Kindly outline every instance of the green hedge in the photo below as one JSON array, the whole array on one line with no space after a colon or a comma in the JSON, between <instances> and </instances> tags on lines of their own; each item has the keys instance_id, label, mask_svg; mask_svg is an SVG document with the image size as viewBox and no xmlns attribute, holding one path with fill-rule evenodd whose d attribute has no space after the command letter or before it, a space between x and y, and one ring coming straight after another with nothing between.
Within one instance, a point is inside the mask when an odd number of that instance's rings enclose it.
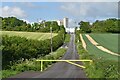
<instances>
[{"instance_id":1,"label":"green hedge","mask_svg":"<svg viewBox=\"0 0 120 80\"><path fill-rule=\"evenodd\" d=\"M32 40L21 37L15 36L10 37L6 36L2 36L2 63L3 61L2 65L3 69L9 68L9 66L11 66L14 62L23 58L25 59L36 58L50 53L51 49L50 51L51 47L50 49L50 39L47 39L43 41ZM62 31L59 31L58 35L54 37L53 38L53 51L54 51L60 47L62 45L64 40L63 35L65 34L64 30L60 30Z\"/></svg>"},{"instance_id":2,"label":"green hedge","mask_svg":"<svg viewBox=\"0 0 120 80\"><path fill-rule=\"evenodd\" d=\"M6 70L2 70L2 78L6 78L17 74L21 72L28 71L40 71L41 70L41 66L40 62L35 61L38 60L34 58L28 60L27 58L24 62L23 58L22 60L18 60L12 67L11 65L11 68ZM53 60L59 59L63 56L67 49L63 48L60 48L56 50L56 51L49 54L41 57L39 58L38 59L42 60L46 60L44 59L49 60L55 59ZM56 62L44 62L43 65L43 70L45 70L49 67L53 65L51 64Z\"/></svg>"},{"instance_id":3,"label":"green hedge","mask_svg":"<svg viewBox=\"0 0 120 80\"><path fill-rule=\"evenodd\" d=\"M70 34L66 34L65 37L65 41L63 42L68 43L70 42Z\"/></svg>"}]
</instances>

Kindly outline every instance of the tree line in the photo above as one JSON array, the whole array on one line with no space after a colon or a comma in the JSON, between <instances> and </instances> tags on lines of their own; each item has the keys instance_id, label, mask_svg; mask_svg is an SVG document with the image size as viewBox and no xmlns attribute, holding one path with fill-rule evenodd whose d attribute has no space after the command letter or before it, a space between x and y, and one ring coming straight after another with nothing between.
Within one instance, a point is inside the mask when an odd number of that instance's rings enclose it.
<instances>
[{"instance_id":1,"label":"tree line","mask_svg":"<svg viewBox=\"0 0 120 80\"><path fill-rule=\"evenodd\" d=\"M25 21L18 19L15 17L4 17L6 18L0 17L2 25L0 25L1 28L2 26L2 30L13 31L23 31L38 32L49 32L50 30L51 25L53 29L52 28L53 32L58 32L60 30L60 26L58 25L56 21L48 21L43 23L39 23L38 21L38 23L36 22L32 24L28 23L25 22Z\"/></svg>"},{"instance_id":2,"label":"tree line","mask_svg":"<svg viewBox=\"0 0 120 80\"><path fill-rule=\"evenodd\" d=\"M119 22L120 24L120 19L110 18L111 19L101 20L103 21L96 20L91 26L90 22L86 22L82 21L78 23L80 25L79 29L80 27L80 32L87 33L92 33L90 32L98 33L102 33L100 32L105 33L120 33Z\"/></svg>"}]
</instances>

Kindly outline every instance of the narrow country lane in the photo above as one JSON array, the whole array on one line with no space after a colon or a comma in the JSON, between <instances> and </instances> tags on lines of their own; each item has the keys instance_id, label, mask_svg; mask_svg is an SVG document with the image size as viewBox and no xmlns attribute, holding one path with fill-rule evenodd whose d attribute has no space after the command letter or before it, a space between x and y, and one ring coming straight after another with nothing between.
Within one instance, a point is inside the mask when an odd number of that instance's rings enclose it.
<instances>
[{"instance_id":1,"label":"narrow country lane","mask_svg":"<svg viewBox=\"0 0 120 80\"><path fill-rule=\"evenodd\" d=\"M57 63L47 70L39 75L34 76L33 78L86 78L85 74L82 69L78 67L65 62L59 62ZM71 39L69 44L68 49L66 53L63 57L62 59L65 60L73 59L71 60L79 59L79 55L77 54L76 47L74 43L75 39L75 35L73 34L71 34ZM80 62L79 64L81 64Z\"/></svg>"},{"instance_id":2,"label":"narrow country lane","mask_svg":"<svg viewBox=\"0 0 120 80\"><path fill-rule=\"evenodd\" d=\"M16 76L18 75L11 77L13 78L17 78L15 77L19 78L28 78L26 77L33 78L75 78L73 79L78 78L86 78L86 76L82 68L76 66L68 63L66 62L58 62L56 63L45 71L44 71L40 73L36 72L38 73L33 72L35 73L29 73L29 72L25 74L23 71L23 74ZM79 59L79 56L77 52L75 42L74 44L75 40L75 34L71 34L71 36L70 41L68 45L68 49L64 56L61 58L64 60L74 60ZM78 64L83 64L80 62L75 62ZM24 74L24 77L23 76Z\"/></svg>"}]
</instances>

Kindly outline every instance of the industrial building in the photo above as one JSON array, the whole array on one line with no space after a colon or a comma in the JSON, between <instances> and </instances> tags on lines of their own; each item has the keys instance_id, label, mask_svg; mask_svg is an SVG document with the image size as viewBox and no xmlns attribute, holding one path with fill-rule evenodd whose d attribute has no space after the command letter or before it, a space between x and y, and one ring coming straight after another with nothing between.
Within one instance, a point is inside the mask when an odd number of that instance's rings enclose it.
<instances>
[{"instance_id":1,"label":"industrial building","mask_svg":"<svg viewBox=\"0 0 120 80\"><path fill-rule=\"evenodd\" d=\"M63 24L65 28L68 28L68 18L64 18L63 20Z\"/></svg>"},{"instance_id":2,"label":"industrial building","mask_svg":"<svg viewBox=\"0 0 120 80\"><path fill-rule=\"evenodd\" d=\"M72 32L73 33L75 29L73 28L71 28L67 25L69 25L69 19L65 17L66 18L64 18L61 20L48 20L51 21L56 21L60 27L62 24L65 28L66 32L69 32L67 33ZM43 22L44 24L45 20L42 20L41 23Z\"/></svg>"},{"instance_id":3,"label":"industrial building","mask_svg":"<svg viewBox=\"0 0 120 80\"><path fill-rule=\"evenodd\" d=\"M69 25L69 19L67 18L63 18L63 20L55 20L53 21L57 21L57 22L59 26L63 25L65 28L66 32L70 33L74 33L75 29L76 28L71 28L67 25Z\"/></svg>"},{"instance_id":4,"label":"industrial building","mask_svg":"<svg viewBox=\"0 0 120 80\"><path fill-rule=\"evenodd\" d=\"M65 28L68 28L68 18L63 18L63 20L56 20L59 26L63 25Z\"/></svg>"}]
</instances>

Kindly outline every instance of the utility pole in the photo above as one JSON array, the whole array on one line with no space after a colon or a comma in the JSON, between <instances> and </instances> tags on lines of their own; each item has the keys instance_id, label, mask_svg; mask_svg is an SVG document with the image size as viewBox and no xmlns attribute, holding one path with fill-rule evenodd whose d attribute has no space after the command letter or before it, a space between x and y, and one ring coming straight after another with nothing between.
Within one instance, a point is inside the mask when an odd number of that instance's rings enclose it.
<instances>
[{"instance_id":1,"label":"utility pole","mask_svg":"<svg viewBox=\"0 0 120 80\"><path fill-rule=\"evenodd\" d=\"M46 27L45 24L45 20L43 20L44 29Z\"/></svg>"},{"instance_id":2,"label":"utility pole","mask_svg":"<svg viewBox=\"0 0 120 80\"><path fill-rule=\"evenodd\" d=\"M52 27L51 25L50 29L51 37L51 54L53 52L52 45ZM52 25L52 22L51 24Z\"/></svg>"},{"instance_id":3,"label":"utility pole","mask_svg":"<svg viewBox=\"0 0 120 80\"><path fill-rule=\"evenodd\" d=\"M40 24L39 19L37 19L38 25L37 29L38 28L40 28ZM41 21L41 18L40 19Z\"/></svg>"}]
</instances>

